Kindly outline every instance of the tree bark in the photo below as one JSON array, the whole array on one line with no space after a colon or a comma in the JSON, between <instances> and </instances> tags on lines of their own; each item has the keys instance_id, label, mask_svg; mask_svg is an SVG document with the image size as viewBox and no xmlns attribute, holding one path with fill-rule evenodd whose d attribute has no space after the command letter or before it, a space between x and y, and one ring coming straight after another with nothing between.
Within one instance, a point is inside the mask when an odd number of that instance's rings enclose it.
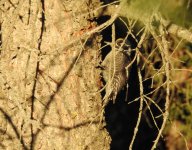
<instances>
[{"instance_id":1,"label":"tree bark","mask_svg":"<svg viewBox=\"0 0 192 150\"><path fill-rule=\"evenodd\" d=\"M95 33L89 37L84 36L84 34L97 26L92 20L93 15L89 12L100 6L99 0L53 0L43 0L39 1L31 0L26 1L22 0L2 0L0 6L0 10L1 40L2 42L0 54L0 147L4 149L67 149L71 150L90 149L109 149L109 145L111 140L104 126L104 122L100 122L103 116L102 111L102 99L100 93L95 92L101 88L100 74L100 70L96 69L100 61L100 35Z\"/></svg>"}]
</instances>

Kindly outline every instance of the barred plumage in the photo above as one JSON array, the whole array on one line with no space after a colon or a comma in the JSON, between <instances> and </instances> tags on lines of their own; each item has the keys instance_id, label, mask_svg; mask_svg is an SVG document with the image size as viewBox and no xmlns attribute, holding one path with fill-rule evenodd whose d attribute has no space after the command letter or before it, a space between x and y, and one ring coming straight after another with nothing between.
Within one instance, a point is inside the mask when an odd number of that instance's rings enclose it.
<instances>
[{"instance_id":1,"label":"barred plumage","mask_svg":"<svg viewBox=\"0 0 192 150\"><path fill-rule=\"evenodd\" d=\"M127 67L130 61L128 54L124 51L129 49L123 49L125 48L125 44L124 46L121 46L123 39L118 39L116 42L116 47L115 51L111 51L106 57L102 63L103 69L104 67L103 73L103 77L106 82L106 90L105 88L106 93L104 99L105 103L107 103L109 99L115 100L117 95L119 92L125 85L128 78L128 75L126 71L126 67ZM122 48L122 49L119 48L123 47ZM128 48L127 46L126 48Z\"/></svg>"}]
</instances>

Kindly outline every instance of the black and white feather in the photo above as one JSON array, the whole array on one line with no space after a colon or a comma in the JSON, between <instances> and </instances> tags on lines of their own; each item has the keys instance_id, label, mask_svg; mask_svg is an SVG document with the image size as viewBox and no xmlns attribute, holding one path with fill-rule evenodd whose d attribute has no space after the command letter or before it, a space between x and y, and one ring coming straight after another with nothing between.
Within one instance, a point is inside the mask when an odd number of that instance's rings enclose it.
<instances>
[{"instance_id":1,"label":"black and white feather","mask_svg":"<svg viewBox=\"0 0 192 150\"><path fill-rule=\"evenodd\" d=\"M103 69L104 69L102 75L103 73L103 77L106 83L106 85L105 89L106 93L104 97L104 105L106 105L107 104L109 100L115 100L117 95L123 88L127 82L128 78L128 72L126 69L130 62L129 50L129 46L128 46L122 43L125 41L123 39L119 39L116 41L116 45L115 50L109 52L109 53L105 58L101 65L102 65Z\"/></svg>"}]
</instances>

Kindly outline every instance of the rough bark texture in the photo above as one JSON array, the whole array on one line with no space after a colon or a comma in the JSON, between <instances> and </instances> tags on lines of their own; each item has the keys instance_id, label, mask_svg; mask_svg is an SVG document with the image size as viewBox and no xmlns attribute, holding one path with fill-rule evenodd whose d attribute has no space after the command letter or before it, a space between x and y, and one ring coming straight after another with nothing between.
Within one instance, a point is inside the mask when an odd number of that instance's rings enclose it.
<instances>
[{"instance_id":1,"label":"rough bark texture","mask_svg":"<svg viewBox=\"0 0 192 150\"><path fill-rule=\"evenodd\" d=\"M2 33L2 47L0 53L0 145L0 149L67 149L71 150L90 149L109 149L110 139L108 134L99 121L98 113L101 114L101 98L100 93L96 94L96 92L100 87L100 72L96 67L99 61L100 36L95 34L80 40L83 34L96 26L93 22L88 21L92 16L88 13L100 5L98 0L45 0L38 1L34 0L1 0L0 5L0 22Z\"/></svg>"}]
</instances>

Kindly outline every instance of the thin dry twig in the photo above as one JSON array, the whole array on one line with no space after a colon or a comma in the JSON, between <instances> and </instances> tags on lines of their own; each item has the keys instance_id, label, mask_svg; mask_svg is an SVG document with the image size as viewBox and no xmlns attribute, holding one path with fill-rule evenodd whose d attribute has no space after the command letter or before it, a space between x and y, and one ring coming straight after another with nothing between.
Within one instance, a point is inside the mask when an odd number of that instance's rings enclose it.
<instances>
[{"instance_id":1,"label":"thin dry twig","mask_svg":"<svg viewBox=\"0 0 192 150\"><path fill-rule=\"evenodd\" d=\"M141 121L142 112L144 99L143 94L143 86L141 72L139 68L138 69L138 73L140 88L140 104L138 117L136 125L134 130L134 134L132 138L131 142L129 146L129 150L132 150L132 147L135 139L138 132L139 125Z\"/></svg>"},{"instance_id":2,"label":"thin dry twig","mask_svg":"<svg viewBox=\"0 0 192 150\"><path fill-rule=\"evenodd\" d=\"M133 150L132 149L134 142L135 139L138 132L139 125L141 121L142 112L144 99L143 95L144 95L143 89L143 85L141 73L140 69L138 67L139 86L140 84L140 101L139 112L137 121L136 125L134 129L134 134L132 138L131 142L129 146L129 150ZM147 32L146 28L144 32L142 35L140 40L138 44L138 47L136 49L137 54L136 54L137 56L139 62L139 56L137 51L138 51L142 44L145 38Z\"/></svg>"},{"instance_id":3,"label":"thin dry twig","mask_svg":"<svg viewBox=\"0 0 192 150\"><path fill-rule=\"evenodd\" d=\"M154 38L155 39L160 50L160 51L164 66L166 79L166 94L165 107L165 111L163 115L163 122L160 129L158 134L151 149L154 150L156 147L160 137L161 136L164 129L167 121L168 119L169 113L168 108L169 110L170 100L170 70L169 72L170 68L168 49L169 51L168 44L168 43L165 37L165 32L163 27L161 24L159 31L162 37L162 39L157 38L157 34L155 33L153 29L150 30Z\"/></svg>"},{"instance_id":4,"label":"thin dry twig","mask_svg":"<svg viewBox=\"0 0 192 150\"><path fill-rule=\"evenodd\" d=\"M148 108L152 118L155 125L159 132L159 127L157 125L155 118L149 105L145 98L144 99L145 104L146 102L147 108Z\"/></svg>"},{"instance_id":5,"label":"thin dry twig","mask_svg":"<svg viewBox=\"0 0 192 150\"><path fill-rule=\"evenodd\" d=\"M192 34L189 30L184 28L172 23L171 22L166 20L162 18L161 17L161 22L164 27L167 27L167 32L168 32L180 38L187 40L187 41L192 43Z\"/></svg>"}]
</instances>

